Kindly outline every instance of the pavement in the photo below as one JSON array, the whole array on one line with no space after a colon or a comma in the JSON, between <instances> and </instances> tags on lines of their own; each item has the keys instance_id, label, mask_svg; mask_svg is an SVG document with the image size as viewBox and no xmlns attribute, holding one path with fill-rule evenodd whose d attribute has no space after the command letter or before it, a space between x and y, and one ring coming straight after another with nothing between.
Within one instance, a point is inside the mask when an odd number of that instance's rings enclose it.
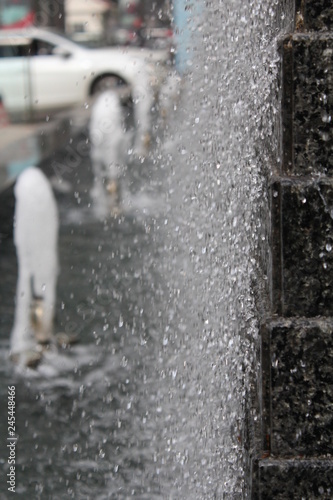
<instances>
[{"instance_id":1,"label":"pavement","mask_svg":"<svg viewBox=\"0 0 333 500\"><path fill-rule=\"evenodd\" d=\"M12 123L8 122L1 125L0 130L0 193L14 183L17 175L29 166L36 165L64 147L69 141L87 125L90 115L90 106L85 105L57 113L50 119L45 119L38 121L19 123Z\"/></svg>"}]
</instances>

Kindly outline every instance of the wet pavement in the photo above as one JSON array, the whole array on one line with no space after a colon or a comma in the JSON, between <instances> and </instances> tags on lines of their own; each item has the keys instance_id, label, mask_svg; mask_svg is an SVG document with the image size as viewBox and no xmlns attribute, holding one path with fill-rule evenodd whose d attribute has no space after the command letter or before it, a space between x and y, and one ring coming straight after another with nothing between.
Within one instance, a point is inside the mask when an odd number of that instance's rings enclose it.
<instances>
[{"instance_id":1,"label":"wet pavement","mask_svg":"<svg viewBox=\"0 0 333 500\"><path fill-rule=\"evenodd\" d=\"M161 330L165 319L166 285L159 269L160 255L163 244L159 231L164 207L158 192L162 171L149 161L133 163L127 174L127 208L121 216L101 222L93 217L89 191L93 182L87 146L87 135L84 129L70 144L72 152L82 151L74 167L64 175L55 191L60 215L59 253L60 263L55 330L76 334L80 341L75 347L59 352L49 352L38 370L17 373L7 359L10 333L13 322L17 268L15 250L10 232L13 205L7 205L6 228L2 232L0 260L1 284L0 322L1 398L6 399L7 386L15 384L17 403L17 493L24 498L119 498L164 498L172 482L172 470L165 471L160 448L163 444L164 419L168 418L159 401L162 397L160 372L163 364ZM55 165L69 165L69 152L66 148L40 164L50 178L54 177ZM0 423L1 435L6 435L6 423L3 419ZM0 492L7 491L3 483ZM13 195L8 189L8 200Z\"/></svg>"}]
</instances>

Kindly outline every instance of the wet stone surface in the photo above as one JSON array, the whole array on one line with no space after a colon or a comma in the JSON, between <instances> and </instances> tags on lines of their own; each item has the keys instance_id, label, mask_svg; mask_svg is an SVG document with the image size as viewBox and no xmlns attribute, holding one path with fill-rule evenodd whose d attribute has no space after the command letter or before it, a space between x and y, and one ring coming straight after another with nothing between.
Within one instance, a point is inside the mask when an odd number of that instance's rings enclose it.
<instances>
[{"instance_id":1,"label":"wet stone surface","mask_svg":"<svg viewBox=\"0 0 333 500\"><path fill-rule=\"evenodd\" d=\"M332 59L333 47L333 33L296 33L285 39L283 45L284 95L282 107L284 129L283 134L284 163L283 168L285 172L295 175L305 175L313 173L319 173L333 176L333 162L331 152L333 141L333 88L331 78L333 67Z\"/></svg>"},{"instance_id":2,"label":"wet stone surface","mask_svg":"<svg viewBox=\"0 0 333 500\"><path fill-rule=\"evenodd\" d=\"M275 456L284 457L297 456L318 457L333 453L331 434L333 422L331 407L333 403L333 342L332 338L333 328L333 320L316 318L312 319L276 320L269 324L263 332L265 347L264 353L271 360L264 366L266 421L266 432L271 435L271 453Z\"/></svg>"},{"instance_id":3,"label":"wet stone surface","mask_svg":"<svg viewBox=\"0 0 333 500\"><path fill-rule=\"evenodd\" d=\"M332 2L324 0L298 0L296 4L295 32L286 36L281 42L282 56L281 108L282 112L282 167L272 182L270 190L271 209L272 299L271 317L262 325L262 443L263 455L254 469L255 483L253 494L254 499L318 498L331 499L333 492L332 469L332 420L333 346L332 341L333 229L332 150L333 140L332 117L332 71L333 37L330 31L333 15Z\"/></svg>"},{"instance_id":4,"label":"wet stone surface","mask_svg":"<svg viewBox=\"0 0 333 500\"><path fill-rule=\"evenodd\" d=\"M288 498L299 499L319 499L328 500L332 499L333 483L332 479L333 475L332 465L329 461L292 460L280 460L268 459L266 460L261 460L259 466L260 488L254 496L255 500L263 500L267 499L284 500Z\"/></svg>"},{"instance_id":5,"label":"wet stone surface","mask_svg":"<svg viewBox=\"0 0 333 500\"><path fill-rule=\"evenodd\" d=\"M333 23L333 8L332 4L330 0L303 0L300 6L304 21L304 28L307 30L321 30L332 29ZM300 0L297 1L300 3Z\"/></svg>"},{"instance_id":6,"label":"wet stone surface","mask_svg":"<svg viewBox=\"0 0 333 500\"><path fill-rule=\"evenodd\" d=\"M287 179L282 180L272 186L273 214L273 226L275 233L274 265L275 281L273 285L275 294L275 310L279 315L290 316L300 315L307 316L325 315L329 316L333 314L333 186L331 180L305 181Z\"/></svg>"}]
</instances>

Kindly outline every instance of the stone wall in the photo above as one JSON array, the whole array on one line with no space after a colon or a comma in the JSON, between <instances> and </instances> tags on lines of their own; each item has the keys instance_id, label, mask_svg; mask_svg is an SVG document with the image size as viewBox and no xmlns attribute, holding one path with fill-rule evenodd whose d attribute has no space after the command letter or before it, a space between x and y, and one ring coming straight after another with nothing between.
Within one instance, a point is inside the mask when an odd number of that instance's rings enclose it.
<instances>
[{"instance_id":1,"label":"stone wall","mask_svg":"<svg viewBox=\"0 0 333 500\"><path fill-rule=\"evenodd\" d=\"M333 2L322 0L300 0L296 3L295 30L281 41L280 48L281 57L282 161L273 172L269 188L271 223L271 239L272 255L270 311L261 325L261 371L262 391L260 395L261 419L261 448L254 466L253 498L266 499L333 498L332 430L333 426L333 198L333 131L332 127L333 101Z\"/></svg>"}]
</instances>

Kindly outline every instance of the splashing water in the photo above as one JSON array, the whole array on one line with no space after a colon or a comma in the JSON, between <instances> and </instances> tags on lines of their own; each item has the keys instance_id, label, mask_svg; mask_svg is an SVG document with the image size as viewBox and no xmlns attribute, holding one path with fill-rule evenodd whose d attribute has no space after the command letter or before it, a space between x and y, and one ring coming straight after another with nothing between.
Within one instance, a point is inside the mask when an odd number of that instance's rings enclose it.
<instances>
[{"instance_id":1,"label":"splashing water","mask_svg":"<svg viewBox=\"0 0 333 500\"><path fill-rule=\"evenodd\" d=\"M276 164L279 153L279 125L278 121L279 97L278 81L279 61L277 46L279 37L285 33L292 18L291 2L252 1L248 2L229 0L222 2L209 2L195 28L193 38L191 70L184 76L185 86L175 120L169 128L171 143L165 153L165 160L172 172L168 186L170 212L167 216L165 240L166 267L169 273L170 299L169 321L164 334L169 360L168 369L175 412L171 417L170 458L179 467L175 479L177 495L183 498L242 498L248 494L250 486L244 450L246 431L246 403L258 363L256 358L258 333L252 282L265 279L269 264L269 257L264 247L268 229L264 214L267 210L263 176Z\"/></svg>"},{"instance_id":2,"label":"splashing water","mask_svg":"<svg viewBox=\"0 0 333 500\"><path fill-rule=\"evenodd\" d=\"M57 248L58 226L58 217L56 203L49 183L40 170L34 167L29 167L19 176L15 189L16 200L15 223L15 241L19 264L15 321L11 335L11 354L23 358L25 353L32 349L37 356L37 344L41 342L45 343L51 340L52 334L58 266ZM35 310L33 314L39 319L31 320L32 309L36 309L38 301L39 315Z\"/></svg>"},{"instance_id":3,"label":"splashing water","mask_svg":"<svg viewBox=\"0 0 333 500\"><path fill-rule=\"evenodd\" d=\"M252 385L256 377L258 332L253 283L268 273L270 259L265 248L268 230L265 215L267 211L264 178L279 156L279 104L277 39L289 29L288 22L292 17L292 1L227 0L207 2L194 26L191 59L176 106L163 123L157 143L142 168L131 171L135 181L146 182L154 196L148 211L145 192L141 193L124 216L104 224L85 216L89 187L85 184L83 167L69 181L79 180L75 189L80 197L68 204L67 193L59 214L68 222L61 225L60 241L62 246L58 322L72 331L79 330L80 345L65 353L49 353L49 362L25 378L13 377L0 349L3 386L17 384L19 444L20 448L17 477L19 492L38 498L53 494L63 498L130 498L238 499L249 497L251 488L248 470L247 413L255 411L248 403ZM73 205L83 216L75 223L71 217ZM155 180L157 172L163 180Z\"/></svg>"}]
</instances>

